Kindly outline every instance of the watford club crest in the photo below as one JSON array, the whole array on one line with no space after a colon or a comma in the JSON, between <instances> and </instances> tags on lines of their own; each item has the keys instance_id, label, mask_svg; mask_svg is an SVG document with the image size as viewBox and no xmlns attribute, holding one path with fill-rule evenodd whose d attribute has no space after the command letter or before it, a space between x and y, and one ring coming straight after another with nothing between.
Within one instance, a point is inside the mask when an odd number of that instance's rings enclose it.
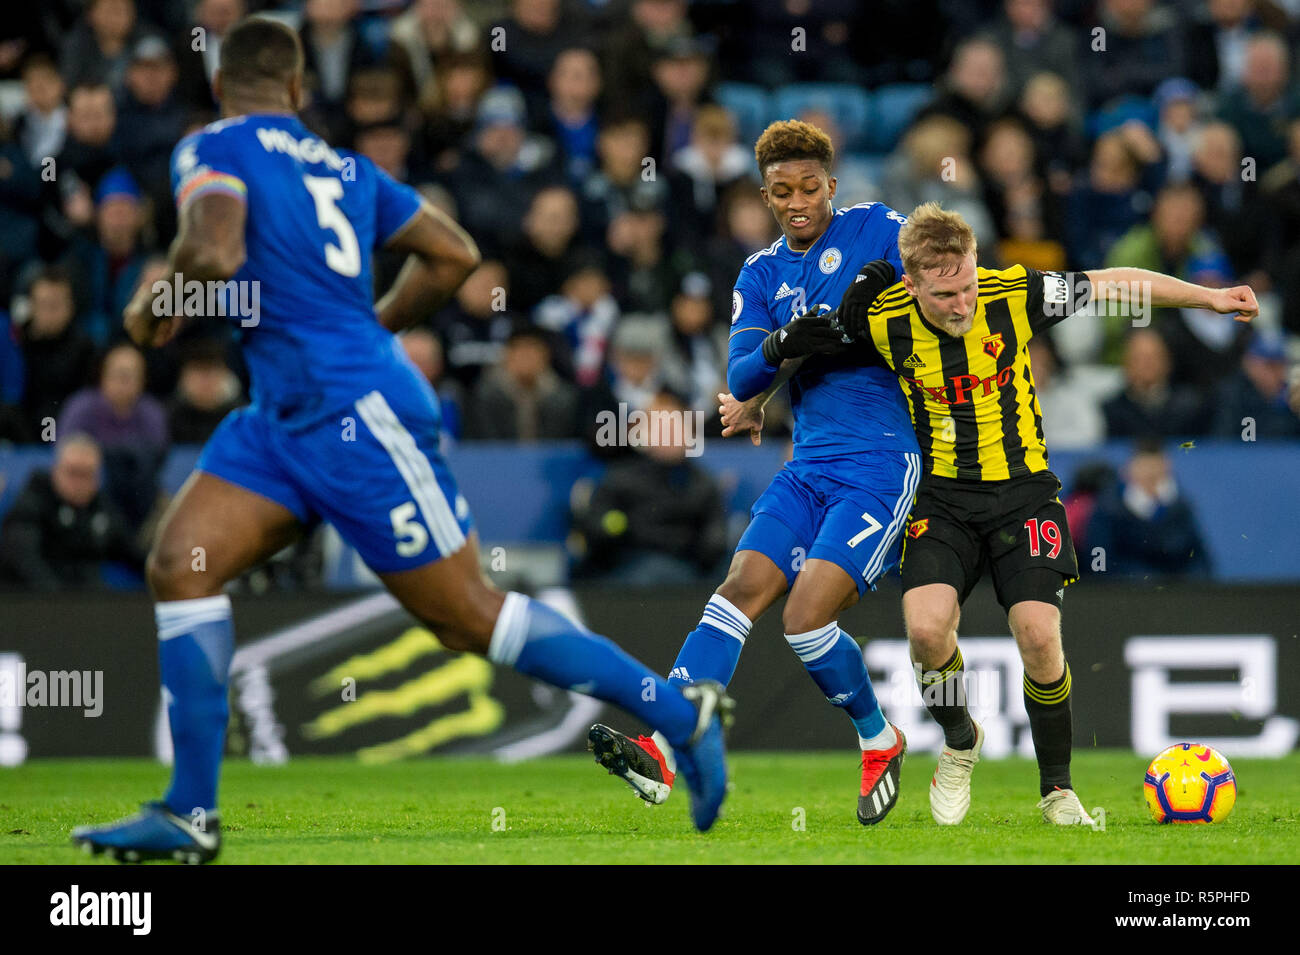
<instances>
[{"instance_id":1,"label":"watford club crest","mask_svg":"<svg viewBox=\"0 0 1300 955\"><path fill-rule=\"evenodd\" d=\"M906 534L912 539L916 539L923 535L928 528L928 519L921 519L910 523Z\"/></svg>"},{"instance_id":2,"label":"watford club crest","mask_svg":"<svg viewBox=\"0 0 1300 955\"><path fill-rule=\"evenodd\" d=\"M988 336L984 336L981 340L983 344L983 350L995 360L998 359L1005 346L1001 333L996 333Z\"/></svg>"}]
</instances>

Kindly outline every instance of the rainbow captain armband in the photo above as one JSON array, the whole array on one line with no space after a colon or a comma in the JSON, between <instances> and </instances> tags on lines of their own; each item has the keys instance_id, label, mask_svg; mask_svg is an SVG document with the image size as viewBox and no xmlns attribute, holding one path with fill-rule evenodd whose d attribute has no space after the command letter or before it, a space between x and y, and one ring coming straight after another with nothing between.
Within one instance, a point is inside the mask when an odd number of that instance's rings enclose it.
<instances>
[{"instance_id":1,"label":"rainbow captain armband","mask_svg":"<svg viewBox=\"0 0 1300 955\"><path fill-rule=\"evenodd\" d=\"M244 181L233 175L208 169L198 170L182 184L177 193L177 208L182 209L191 202L202 196L212 194L224 194L246 201L247 195L247 188Z\"/></svg>"}]
</instances>

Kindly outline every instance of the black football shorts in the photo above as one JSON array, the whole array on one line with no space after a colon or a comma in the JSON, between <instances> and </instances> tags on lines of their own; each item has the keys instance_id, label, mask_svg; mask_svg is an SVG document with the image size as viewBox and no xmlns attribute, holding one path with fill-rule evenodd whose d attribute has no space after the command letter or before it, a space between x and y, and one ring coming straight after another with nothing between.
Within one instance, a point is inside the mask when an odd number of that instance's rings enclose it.
<instances>
[{"instance_id":1,"label":"black football shorts","mask_svg":"<svg viewBox=\"0 0 1300 955\"><path fill-rule=\"evenodd\" d=\"M990 570L998 600L1005 610L1021 600L1037 600L1061 605L1064 586L1078 578L1078 567L1064 508L1058 498L1061 483L1049 470L998 481L972 481L925 475L920 484L908 522L900 568L904 591L932 583L952 584L963 603L986 568Z\"/></svg>"}]
</instances>

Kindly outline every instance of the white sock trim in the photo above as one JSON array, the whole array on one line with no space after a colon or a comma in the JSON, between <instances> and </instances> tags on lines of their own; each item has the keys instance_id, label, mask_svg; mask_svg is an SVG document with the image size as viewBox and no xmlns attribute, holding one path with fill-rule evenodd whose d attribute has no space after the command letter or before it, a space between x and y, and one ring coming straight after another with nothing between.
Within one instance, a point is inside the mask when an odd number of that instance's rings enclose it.
<instances>
[{"instance_id":1,"label":"white sock trim","mask_svg":"<svg viewBox=\"0 0 1300 955\"><path fill-rule=\"evenodd\" d=\"M886 750L897 744L897 736L892 725L886 721L885 729L874 737L867 739L859 736L860 747L863 751L874 750Z\"/></svg>"},{"instance_id":2,"label":"white sock trim","mask_svg":"<svg viewBox=\"0 0 1300 955\"><path fill-rule=\"evenodd\" d=\"M669 771L675 775L677 771L677 764L674 752L666 737L660 731L655 731L652 735L653 740L659 749L664 758L666 764Z\"/></svg>"},{"instance_id":3,"label":"white sock trim","mask_svg":"<svg viewBox=\"0 0 1300 955\"><path fill-rule=\"evenodd\" d=\"M801 634L786 634L786 638L802 662L806 664L812 663L826 654L838 641L840 633L837 621L833 621L824 627Z\"/></svg>"},{"instance_id":4,"label":"white sock trim","mask_svg":"<svg viewBox=\"0 0 1300 955\"><path fill-rule=\"evenodd\" d=\"M508 592L494 626L488 649L488 659L495 663L513 666L521 653L527 636L527 615L529 599L525 595L515 592Z\"/></svg>"},{"instance_id":5,"label":"white sock trim","mask_svg":"<svg viewBox=\"0 0 1300 955\"><path fill-rule=\"evenodd\" d=\"M231 600L227 594L208 597L160 602L155 604L155 617L159 640L173 639L202 624L229 619L232 614Z\"/></svg>"},{"instance_id":6,"label":"white sock trim","mask_svg":"<svg viewBox=\"0 0 1300 955\"><path fill-rule=\"evenodd\" d=\"M706 624L736 639L743 645L752 627L750 619L740 611L724 597L714 593L707 604L700 621L702 625Z\"/></svg>"}]
</instances>

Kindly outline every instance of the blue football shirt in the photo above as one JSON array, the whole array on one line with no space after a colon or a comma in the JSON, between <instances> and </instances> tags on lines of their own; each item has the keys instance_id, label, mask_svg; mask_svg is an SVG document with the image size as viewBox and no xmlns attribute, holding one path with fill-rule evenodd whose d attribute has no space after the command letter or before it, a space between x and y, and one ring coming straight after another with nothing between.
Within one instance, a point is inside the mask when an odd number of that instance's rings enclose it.
<instances>
[{"instance_id":1,"label":"blue football shirt","mask_svg":"<svg viewBox=\"0 0 1300 955\"><path fill-rule=\"evenodd\" d=\"M246 261L233 279L239 286L240 303L257 305L255 316L242 313L226 316L240 327L242 351L252 378L252 405L290 429L309 427L386 382L402 359L400 345L376 320L371 268L373 251L406 225L420 208L420 198L413 189L392 179L364 156L329 146L292 115L252 114L219 121L179 141L172 155L172 186L179 209L214 191L246 201Z\"/></svg>"},{"instance_id":2,"label":"blue football shirt","mask_svg":"<svg viewBox=\"0 0 1300 955\"><path fill-rule=\"evenodd\" d=\"M790 250L784 236L747 259L734 287L729 354L730 364L755 351L769 333L809 310L833 311L863 265L880 257L891 261L900 277L903 271L897 244L898 231L907 218L881 203L868 202L835 210L824 234L805 252ZM861 349L854 356L810 356L788 383L795 422L794 458L827 458L873 450L917 452L917 444L902 391L894 373L883 366L862 366Z\"/></svg>"}]
</instances>

